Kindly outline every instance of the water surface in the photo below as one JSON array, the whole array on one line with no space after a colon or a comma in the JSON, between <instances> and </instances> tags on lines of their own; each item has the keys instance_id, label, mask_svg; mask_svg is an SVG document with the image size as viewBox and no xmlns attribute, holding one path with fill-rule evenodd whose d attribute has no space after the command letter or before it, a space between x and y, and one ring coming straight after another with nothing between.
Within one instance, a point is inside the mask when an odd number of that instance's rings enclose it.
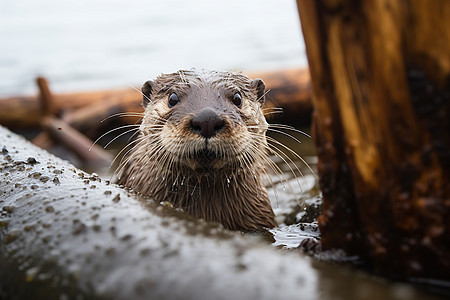
<instances>
[{"instance_id":1,"label":"water surface","mask_svg":"<svg viewBox=\"0 0 450 300\"><path fill-rule=\"evenodd\" d=\"M13 0L15 1L0 1L0 96L35 93L34 78L39 75L48 76L53 90L57 92L128 87L128 85L140 86L143 82L160 74L193 67L226 70L264 70L295 67L307 65L295 0L229 0L225 1L177 0L99 0L95 1L79 0Z\"/></svg>"}]
</instances>

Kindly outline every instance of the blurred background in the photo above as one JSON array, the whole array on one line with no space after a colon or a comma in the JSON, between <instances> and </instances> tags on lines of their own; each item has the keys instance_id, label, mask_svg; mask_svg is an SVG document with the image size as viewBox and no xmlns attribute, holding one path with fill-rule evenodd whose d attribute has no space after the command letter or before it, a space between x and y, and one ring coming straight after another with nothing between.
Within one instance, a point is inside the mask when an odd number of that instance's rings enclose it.
<instances>
[{"instance_id":1,"label":"blurred background","mask_svg":"<svg viewBox=\"0 0 450 300\"><path fill-rule=\"evenodd\" d=\"M140 87L143 82L160 74L184 68L198 68L244 71L265 71L306 66L306 57L295 0L229 0L225 1L177 0L99 0L95 1L79 0L17 0L11 1L1 0L0 8L0 97L38 93L34 82L35 76L45 76L49 81L54 92L80 91L127 87L131 85Z\"/></svg>"},{"instance_id":2,"label":"blurred background","mask_svg":"<svg viewBox=\"0 0 450 300\"><path fill-rule=\"evenodd\" d=\"M129 129L136 121L109 117L124 111L142 110L140 94L129 87L141 88L142 83L161 74L192 68L242 71L246 73L301 68L307 66L306 54L295 0L208 0L93 0L0 0L0 100L4 105L0 110L0 124L6 124L28 138L35 144L89 172L95 172L107 178L112 176L116 165L111 166L112 158L131 140L132 134ZM274 174L274 189L268 193L275 202L276 211L281 217L290 216L291 222L298 221L297 214L304 215L304 198L309 198L314 217L321 205L317 189L313 190L315 181L306 163L315 169L316 159L313 141L296 129L283 132L276 129L268 134L303 156L304 162L288 151L280 158L273 157L286 178L309 174L301 178L302 184L295 178L292 183L306 190L306 194L287 190L279 174ZM309 75L306 71L279 77L278 73L270 79L279 86L267 86L272 92L266 96L278 106L282 96L291 106L288 111L295 122L304 121L302 131L309 131L309 116L312 108L309 99ZM317 225L308 233L296 227L274 232L281 245L297 246L305 236L318 236ZM62 99L60 93L98 91L113 91L100 97L83 94ZM39 91L34 80L40 75L49 81L51 93L45 87ZM298 111L292 109L299 97L307 103L302 117ZM34 95L28 99L1 99L23 95ZM124 102L134 103L133 108L123 107ZM284 113L280 123L285 124L288 113ZM131 96L124 96L127 89L132 91ZM114 90L125 90L120 95ZM78 130L81 135L70 128ZM276 109L270 117L274 117Z\"/></svg>"}]
</instances>

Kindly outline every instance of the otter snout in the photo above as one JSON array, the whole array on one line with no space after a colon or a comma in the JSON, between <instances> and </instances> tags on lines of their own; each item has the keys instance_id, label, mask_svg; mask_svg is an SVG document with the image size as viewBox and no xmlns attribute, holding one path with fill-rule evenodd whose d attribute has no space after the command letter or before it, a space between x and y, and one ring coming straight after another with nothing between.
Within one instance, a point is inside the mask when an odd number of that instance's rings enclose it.
<instances>
[{"instance_id":1,"label":"otter snout","mask_svg":"<svg viewBox=\"0 0 450 300\"><path fill-rule=\"evenodd\" d=\"M214 136L224 128L225 122L221 116L216 113L216 111L209 107L206 107L202 109L201 108L200 112L195 115L190 122L191 128L194 132L198 133L205 138L209 138Z\"/></svg>"}]
</instances>

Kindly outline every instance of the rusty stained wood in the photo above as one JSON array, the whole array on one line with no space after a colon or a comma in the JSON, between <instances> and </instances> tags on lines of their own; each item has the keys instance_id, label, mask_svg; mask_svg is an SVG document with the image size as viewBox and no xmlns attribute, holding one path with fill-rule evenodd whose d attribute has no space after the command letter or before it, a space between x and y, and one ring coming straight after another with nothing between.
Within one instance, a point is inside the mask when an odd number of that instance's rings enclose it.
<instances>
[{"instance_id":1,"label":"rusty stained wood","mask_svg":"<svg viewBox=\"0 0 450 300\"><path fill-rule=\"evenodd\" d=\"M318 220L323 237L322 244L324 249L342 248L350 255L358 255L378 273L403 278L420 277L450 279L450 196L450 138L450 2L445 0L427 1L398 1L392 0L352 1L298 0L299 10L309 63L315 113L313 119L319 161L318 170L324 198L323 213Z\"/></svg>"}]
</instances>

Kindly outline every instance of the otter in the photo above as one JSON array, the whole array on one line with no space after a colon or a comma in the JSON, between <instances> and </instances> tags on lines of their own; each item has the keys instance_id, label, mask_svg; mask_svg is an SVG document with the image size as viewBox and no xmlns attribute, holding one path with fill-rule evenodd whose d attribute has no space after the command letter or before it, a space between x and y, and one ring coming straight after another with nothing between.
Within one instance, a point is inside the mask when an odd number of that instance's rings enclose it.
<instances>
[{"instance_id":1,"label":"otter","mask_svg":"<svg viewBox=\"0 0 450 300\"><path fill-rule=\"evenodd\" d=\"M208 221L221 223L228 229L246 231L259 231L277 226L274 215L264 184L262 176L267 173L265 167L269 160L266 133L268 125L262 110L265 99L265 83L260 79L253 80L242 74L233 72L185 70L170 74L162 74L153 81L146 81L142 88L144 112L136 143L123 160L118 169L118 183L151 197L158 202L168 201L190 214Z\"/></svg>"}]
</instances>

